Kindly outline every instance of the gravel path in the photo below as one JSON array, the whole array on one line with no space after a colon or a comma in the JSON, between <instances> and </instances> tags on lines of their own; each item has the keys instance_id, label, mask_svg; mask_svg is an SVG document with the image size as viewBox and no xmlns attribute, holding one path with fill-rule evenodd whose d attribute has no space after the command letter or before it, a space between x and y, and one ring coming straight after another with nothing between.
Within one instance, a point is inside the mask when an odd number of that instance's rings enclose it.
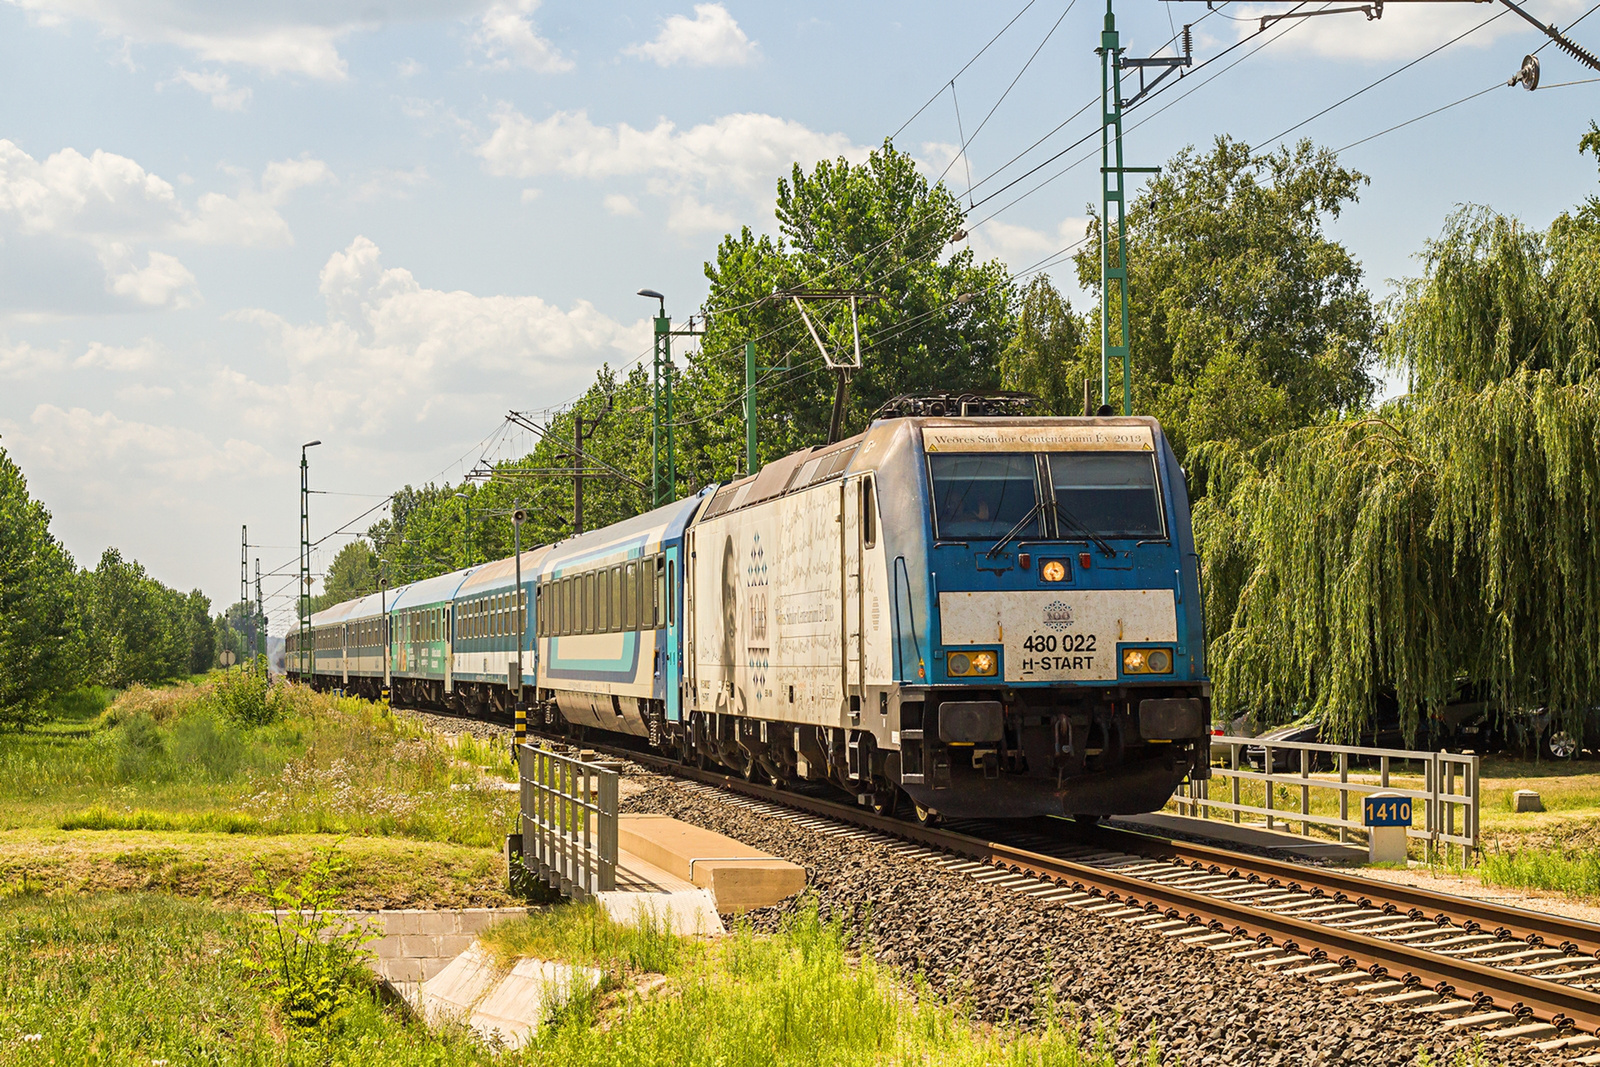
<instances>
[{"instance_id":1,"label":"gravel path","mask_svg":"<svg viewBox=\"0 0 1600 1067\"><path fill-rule=\"evenodd\" d=\"M889 852L882 844L831 837L721 801L701 789L645 772L635 776L642 789L624 804L628 811L664 813L722 833L807 867L810 890L824 915L845 917L854 941L865 944L883 963L924 975L937 993L968 1004L978 1019L1034 1023L1039 988L1052 987L1059 1003L1074 1005L1089 1028L1114 1020L1119 1062L1134 1061L1152 1042L1186 1066L1292 1067L1331 1064L1409 1067L1423 1051L1440 1067L1455 1067L1459 1055L1472 1056L1476 1044L1470 1036L1448 1034L1414 1016L1306 982L1271 975L1130 927L992 887ZM1543 1065L1571 1062L1558 1054L1541 1054L1522 1042L1504 1048L1484 1041L1473 1064ZM802 904L794 901L749 916L758 929L773 929Z\"/></svg>"}]
</instances>

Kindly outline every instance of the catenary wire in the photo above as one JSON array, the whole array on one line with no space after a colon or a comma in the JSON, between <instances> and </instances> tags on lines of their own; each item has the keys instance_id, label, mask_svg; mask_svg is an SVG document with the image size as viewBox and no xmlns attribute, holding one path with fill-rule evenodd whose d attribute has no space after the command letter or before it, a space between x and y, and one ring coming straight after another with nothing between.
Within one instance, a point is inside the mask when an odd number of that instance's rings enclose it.
<instances>
[{"instance_id":1,"label":"catenary wire","mask_svg":"<svg viewBox=\"0 0 1600 1067\"><path fill-rule=\"evenodd\" d=\"M941 84L938 90L909 118L891 135L890 140L896 139L905 129L943 94L948 84L958 78L992 46L1019 19L1038 1L1029 0L1026 4L975 54L946 82Z\"/></svg>"}]
</instances>

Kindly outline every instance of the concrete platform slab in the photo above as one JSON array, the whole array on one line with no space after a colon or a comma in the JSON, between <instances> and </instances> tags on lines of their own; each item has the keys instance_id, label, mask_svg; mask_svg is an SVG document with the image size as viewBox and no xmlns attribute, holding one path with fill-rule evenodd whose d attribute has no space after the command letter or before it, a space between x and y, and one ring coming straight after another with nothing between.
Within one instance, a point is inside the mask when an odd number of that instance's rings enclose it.
<instances>
[{"instance_id":1,"label":"concrete platform slab","mask_svg":"<svg viewBox=\"0 0 1600 1067\"><path fill-rule=\"evenodd\" d=\"M1180 815L1168 812L1156 812L1140 815L1111 817L1111 825L1131 830L1158 833L1177 833L1259 848L1284 857L1298 857L1345 865L1366 864L1368 851L1365 845L1343 844L1257 826Z\"/></svg>"},{"instance_id":2,"label":"concrete platform slab","mask_svg":"<svg viewBox=\"0 0 1600 1067\"><path fill-rule=\"evenodd\" d=\"M674 877L711 892L718 913L732 914L775 904L803 890L805 883L805 868L770 855L726 836L662 815L624 815L619 818L619 850Z\"/></svg>"},{"instance_id":3,"label":"concrete platform slab","mask_svg":"<svg viewBox=\"0 0 1600 1067\"><path fill-rule=\"evenodd\" d=\"M648 921L665 922L674 933L686 936L719 936L726 932L717 910L715 899L710 890L695 885L619 848L616 891L596 894L596 899L614 921L631 926L639 926Z\"/></svg>"},{"instance_id":4,"label":"concrete platform slab","mask_svg":"<svg viewBox=\"0 0 1600 1067\"><path fill-rule=\"evenodd\" d=\"M603 974L596 968L582 968L551 961L525 959L506 969L476 942L431 980L414 988L410 995L414 1009L432 1026L455 1022L467 1024L487 1039L497 1038L509 1048L519 1048L548 1016L551 1010L580 990L597 986Z\"/></svg>"}]
</instances>

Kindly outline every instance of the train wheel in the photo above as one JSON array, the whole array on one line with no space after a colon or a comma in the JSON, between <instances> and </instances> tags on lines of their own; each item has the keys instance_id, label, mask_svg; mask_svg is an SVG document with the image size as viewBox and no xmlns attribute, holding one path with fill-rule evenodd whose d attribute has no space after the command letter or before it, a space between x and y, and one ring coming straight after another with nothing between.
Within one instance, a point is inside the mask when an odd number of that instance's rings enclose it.
<instances>
[{"instance_id":1,"label":"train wheel","mask_svg":"<svg viewBox=\"0 0 1600 1067\"><path fill-rule=\"evenodd\" d=\"M939 825L941 818L938 813L917 803L913 802L914 815L918 824L927 827L933 827Z\"/></svg>"},{"instance_id":2,"label":"train wheel","mask_svg":"<svg viewBox=\"0 0 1600 1067\"><path fill-rule=\"evenodd\" d=\"M869 807L873 814L885 817L894 817L899 806L899 790L892 786L886 791L879 791L872 793L869 802Z\"/></svg>"}]
</instances>

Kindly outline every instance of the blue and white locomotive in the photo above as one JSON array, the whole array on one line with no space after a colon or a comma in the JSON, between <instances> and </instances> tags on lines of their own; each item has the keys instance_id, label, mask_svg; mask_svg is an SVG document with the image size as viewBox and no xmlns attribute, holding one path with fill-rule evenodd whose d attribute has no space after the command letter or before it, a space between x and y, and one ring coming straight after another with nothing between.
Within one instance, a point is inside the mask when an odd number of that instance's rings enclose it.
<instances>
[{"instance_id":1,"label":"blue and white locomotive","mask_svg":"<svg viewBox=\"0 0 1600 1067\"><path fill-rule=\"evenodd\" d=\"M327 609L315 616L315 684L375 693L387 681L399 701L466 711L510 708L518 660L538 717L572 730L633 735L680 759L782 782L827 780L883 811L906 799L919 818L1133 813L1160 808L1185 776L1202 777L1209 766L1209 700L1199 583L1184 476L1155 419L1109 418L896 418L880 420L854 439L789 455L748 476L623 522L523 554L520 599L509 559Z\"/></svg>"}]
</instances>

